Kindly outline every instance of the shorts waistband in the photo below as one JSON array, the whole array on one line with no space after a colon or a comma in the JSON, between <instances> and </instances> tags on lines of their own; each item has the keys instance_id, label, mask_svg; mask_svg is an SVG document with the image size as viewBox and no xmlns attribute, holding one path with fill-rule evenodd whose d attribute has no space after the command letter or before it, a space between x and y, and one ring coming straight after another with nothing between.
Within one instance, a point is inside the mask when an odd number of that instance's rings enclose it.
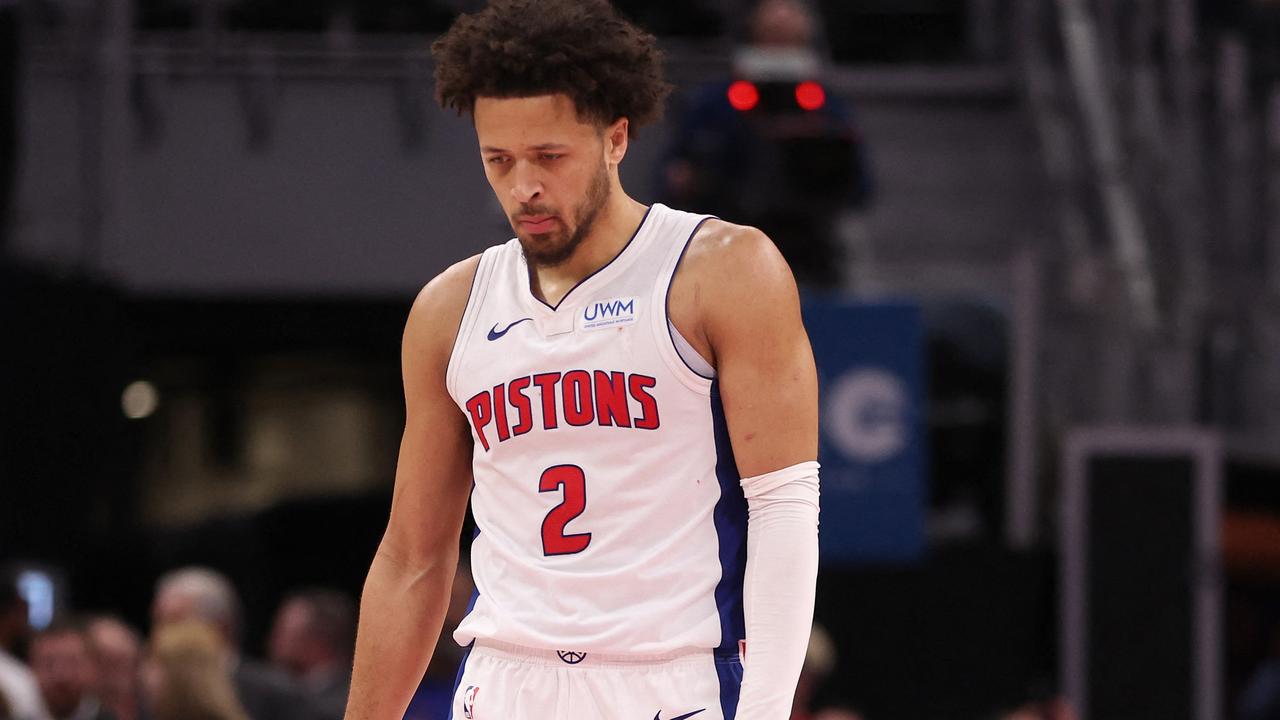
<instances>
[{"instance_id":1,"label":"shorts waistband","mask_svg":"<svg viewBox=\"0 0 1280 720\"><path fill-rule=\"evenodd\" d=\"M563 667L568 666L586 667L605 666L650 665L712 657L713 650L701 648L689 648L663 654L616 654L569 650L549 650L526 647L489 639L477 639L474 643L474 652L525 662L532 662Z\"/></svg>"}]
</instances>

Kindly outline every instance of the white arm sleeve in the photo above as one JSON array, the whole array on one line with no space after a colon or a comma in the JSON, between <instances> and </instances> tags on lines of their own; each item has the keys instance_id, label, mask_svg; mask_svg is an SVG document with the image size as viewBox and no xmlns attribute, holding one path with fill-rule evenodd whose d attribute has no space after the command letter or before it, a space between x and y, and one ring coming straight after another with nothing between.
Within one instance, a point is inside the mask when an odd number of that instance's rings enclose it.
<instances>
[{"instance_id":1,"label":"white arm sleeve","mask_svg":"<svg viewBox=\"0 0 1280 720\"><path fill-rule=\"evenodd\" d=\"M819 463L807 462L740 481L749 506L747 561L744 583L744 608L747 652L736 720L786 720L790 717L794 693L807 649L812 622L818 561Z\"/></svg>"}]
</instances>

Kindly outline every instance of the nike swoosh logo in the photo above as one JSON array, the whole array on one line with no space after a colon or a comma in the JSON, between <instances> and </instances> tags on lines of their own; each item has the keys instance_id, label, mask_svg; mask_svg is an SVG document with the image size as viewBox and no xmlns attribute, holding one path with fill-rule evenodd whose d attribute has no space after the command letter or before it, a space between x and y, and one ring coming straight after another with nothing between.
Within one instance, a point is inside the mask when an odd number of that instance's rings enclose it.
<instances>
[{"instance_id":1,"label":"nike swoosh logo","mask_svg":"<svg viewBox=\"0 0 1280 720\"><path fill-rule=\"evenodd\" d=\"M526 317L511 323L507 327L500 331L498 329L497 323L489 332L486 338L490 341L495 341L501 338L515 326L523 322L533 320L530 318Z\"/></svg>"},{"instance_id":2,"label":"nike swoosh logo","mask_svg":"<svg viewBox=\"0 0 1280 720\"><path fill-rule=\"evenodd\" d=\"M705 711L705 708L703 708L692 712L669 719L670 720L684 720ZM655 716L654 720L661 720L661 710Z\"/></svg>"}]
</instances>

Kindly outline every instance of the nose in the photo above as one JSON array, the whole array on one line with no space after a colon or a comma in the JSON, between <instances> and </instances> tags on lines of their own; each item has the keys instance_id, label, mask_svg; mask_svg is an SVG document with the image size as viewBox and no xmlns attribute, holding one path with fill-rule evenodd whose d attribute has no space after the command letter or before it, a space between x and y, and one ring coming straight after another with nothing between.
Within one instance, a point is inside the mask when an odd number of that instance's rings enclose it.
<instances>
[{"instance_id":1,"label":"nose","mask_svg":"<svg viewBox=\"0 0 1280 720\"><path fill-rule=\"evenodd\" d=\"M536 168L532 167L530 163L525 163L517 161L513 176L514 181L511 188L513 198L519 203L527 204L539 197L543 189L541 181L537 176Z\"/></svg>"}]
</instances>

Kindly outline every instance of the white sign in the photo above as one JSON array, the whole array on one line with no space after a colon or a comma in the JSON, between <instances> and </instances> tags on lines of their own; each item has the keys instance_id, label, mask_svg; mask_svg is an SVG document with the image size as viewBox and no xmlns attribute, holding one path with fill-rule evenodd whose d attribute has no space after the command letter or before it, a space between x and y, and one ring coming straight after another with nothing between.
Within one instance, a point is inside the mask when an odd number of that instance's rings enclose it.
<instances>
[{"instance_id":1,"label":"white sign","mask_svg":"<svg viewBox=\"0 0 1280 720\"><path fill-rule=\"evenodd\" d=\"M825 431L840 452L857 460L870 463L888 460L904 450L910 438L910 403L907 386L896 376L883 370L871 368L858 368L841 375L827 393L825 412Z\"/></svg>"}]
</instances>

